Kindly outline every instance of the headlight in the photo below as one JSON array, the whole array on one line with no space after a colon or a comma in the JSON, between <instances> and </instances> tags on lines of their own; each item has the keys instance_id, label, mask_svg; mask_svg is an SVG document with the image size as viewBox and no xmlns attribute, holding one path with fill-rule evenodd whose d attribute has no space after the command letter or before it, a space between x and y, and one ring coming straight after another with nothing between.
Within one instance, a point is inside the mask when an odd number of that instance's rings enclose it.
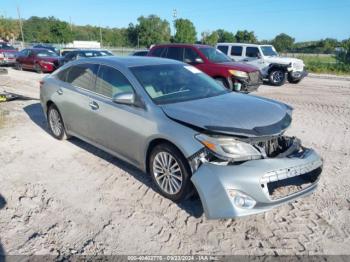
<instances>
[{"instance_id":1,"label":"headlight","mask_svg":"<svg viewBox=\"0 0 350 262\"><path fill-rule=\"evenodd\" d=\"M229 72L230 74L235 76L244 78L248 78L248 74L246 72L237 70L229 70Z\"/></svg>"},{"instance_id":2,"label":"headlight","mask_svg":"<svg viewBox=\"0 0 350 262\"><path fill-rule=\"evenodd\" d=\"M217 136L218 137L203 135L205 134L199 134L194 137L198 140L217 157L224 160L231 161L243 161L257 159L263 158L260 152L250 144L237 140L231 137Z\"/></svg>"}]
</instances>

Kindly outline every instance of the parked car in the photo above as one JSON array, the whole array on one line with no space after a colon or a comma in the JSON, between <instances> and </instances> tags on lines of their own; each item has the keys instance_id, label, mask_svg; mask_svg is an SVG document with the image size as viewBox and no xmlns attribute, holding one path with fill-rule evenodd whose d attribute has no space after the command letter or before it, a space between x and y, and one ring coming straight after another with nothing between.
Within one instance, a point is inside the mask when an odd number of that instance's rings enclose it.
<instances>
[{"instance_id":1,"label":"parked car","mask_svg":"<svg viewBox=\"0 0 350 262\"><path fill-rule=\"evenodd\" d=\"M253 44L231 43L218 43L216 46L220 51L229 56L235 61L244 62L255 66L259 68L263 78L271 84L277 86L283 85L287 78L290 83L295 84L300 82L307 74L304 63L301 59L286 57L281 57L272 45L257 45Z\"/></svg>"},{"instance_id":2,"label":"parked car","mask_svg":"<svg viewBox=\"0 0 350 262\"><path fill-rule=\"evenodd\" d=\"M41 48L30 48L24 49L18 53L16 60L16 69L20 70L25 69L33 70L38 73L47 72L52 72L58 68L61 64L61 58L54 52L50 50Z\"/></svg>"},{"instance_id":3,"label":"parked car","mask_svg":"<svg viewBox=\"0 0 350 262\"><path fill-rule=\"evenodd\" d=\"M256 67L240 63L231 62L233 61L221 52L210 46L204 45L178 44L164 44L162 45L156 45L152 47L148 55L149 56L153 56L167 58L185 62L196 67L197 68L210 76L230 90L245 92L245 93L257 90L262 81L259 71Z\"/></svg>"},{"instance_id":4,"label":"parked car","mask_svg":"<svg viewBox=\"0 0 350 262\"><path fill-rule=\"evenodd\" d=\"M103 50L95 49L97 50L87 49L76 49L78 50L73 50L69 52L67 52L63 58L63 63L66 63L75 60L83 58L88 58L102 56L114 56L112 55L114 54L107 50Z\"/></svg>"},{"instance_id":5,"label":"parked car","mask_svg":"<svg viewBox=\"0 0 350 262\"><path fill-rule=\"evenodd\" d=\"M164 196L174 201L181 201L192 195L197 190L206 214L210 218L225 218L249 215L265 211L307 195L315 190L322 170L322 160L314 150L302 146L299 139L283 135L291 122L292 108L284 103L265 98L235 93L227 89L193 66L174 60L145 57L99 57L78 60L65 65L42 81L40 91L41 104L47 118L49 129L53 136L60 140L71 136L75 136L100 148L150 174L158 191ZM234 114L229 109L234 107Z\"/></svg>"},{"instance_id":6,"label":"parked car","mask_svg":"<svg viewBox=\"0 0 350 262\"><path fill-rule=\"evenodd\" d=\"M54 52L58 55L60 54L59 49L49 44L36 44L31 47L33 48L41 48L50 50Z\"/></svg>"},{"instance_id":7,"label":"parked car","mask_svg":"<svg viewBox=\"0 0 350 262\"><path fill-rule=\"evenodd\" d=\"M18 51L18 50L6 42L0 42L0 65L14 65L16 61L16 55Z\"/></svg>"},{"instance_id":8,"label":"parked car","mask_svg":"<svg viewBox=\"0 0 350 262\"><path fill-rule=\"evenodd\" d=\"M147 56L147 55L149 51L150 50L138 50L136 51L131 53L130 55L133 56Z\"/></svg>"}]
</instances>

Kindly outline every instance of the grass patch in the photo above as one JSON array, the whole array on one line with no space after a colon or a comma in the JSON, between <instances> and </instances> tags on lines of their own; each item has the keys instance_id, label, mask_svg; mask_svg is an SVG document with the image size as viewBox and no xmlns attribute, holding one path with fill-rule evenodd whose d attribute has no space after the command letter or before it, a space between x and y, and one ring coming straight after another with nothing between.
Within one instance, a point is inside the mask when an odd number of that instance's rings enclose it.
<instances>
[{"instance_id":1,"label":"grass patch","mask_svg":"<svg viewBox=\"0 0 350 262\"><path fill-rule=\"evenodd\" d=\"M306 69L310 72L315 73L333 74L340 75L350 75L350 64L346 64L338 62L335 57L336 56L306 56L300 55L302 56L296 56L296 58L302 59L306 65Z\"/></svg>"}]
</instances>

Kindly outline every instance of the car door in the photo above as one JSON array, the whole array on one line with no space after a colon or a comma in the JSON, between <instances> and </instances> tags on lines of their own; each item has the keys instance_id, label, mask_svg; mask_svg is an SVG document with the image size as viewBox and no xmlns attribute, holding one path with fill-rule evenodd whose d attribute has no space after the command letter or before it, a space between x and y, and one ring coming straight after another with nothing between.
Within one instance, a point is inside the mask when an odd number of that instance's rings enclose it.
<instances>
[{"instance_id":1,"label":"car door","mask_svg":"<svg viewBox=\"0 0 350 262\"><path fill-rule=\"evenodd\" d=\"M18 53L16 60L18 63L22 65L23 68L24 61L28 54L29 49L28 51L28 49L24 49Z\"/></svg>"},{"instance_id":2,"label":"car door","mask_svg":"<svg viewBox=\"0 0 350 262\"><path fill-rule=\"evenodd\" d=\"M89 122L91 131L97 143L114 152L122 158L136 164L140 154L140 146L143 140L140 136L140 131L148 125L149 121L145 120L145 112L144 108L134 106L134 105L119 104L112 102L112 97L121 93L136 93L128 79L117 69L106 65L101 65L98 74L96 82L96 95L92 97L91 103L95 104L97 108L91 111Z\"/></svg>"},{"instance_id":3,"label":"car door","mask_svg":"<svg viewBox=\"0 0 350 262\"><path fill-rule=\"evenodd\" d=\"M263 62L262 55L258 47L252 46L247 46L245 49L245 58L242 60L245 62L252 65L257 67L261 70L263 67Z\"/></svg>"},{"instance_id":4,"label":"car door","mask_svg":"<svg viewBox=\"0 0 350 262\"><path fill-rule=\"evenodd\" d=\"M90 129L89 118L92 110L94 110L94 105L90 103L92 94L95 90L95 85L96 77L99 65L90 63L83 63L74 65L60 72L61 75L66 71L66 76L63 75L58 88L55 94L55 101L62 115L66 129L73 134L84 139L93 140L93 136Z\"/></svg>"}]
</instances>

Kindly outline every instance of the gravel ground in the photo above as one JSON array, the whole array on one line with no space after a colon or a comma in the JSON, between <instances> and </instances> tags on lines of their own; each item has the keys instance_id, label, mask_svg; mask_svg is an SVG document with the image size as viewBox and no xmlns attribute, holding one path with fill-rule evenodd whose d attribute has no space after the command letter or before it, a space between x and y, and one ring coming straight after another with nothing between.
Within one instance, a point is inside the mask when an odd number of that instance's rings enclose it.
<instances>
[{"instance_id":1,"label":"gravel ground","mask_svg":"<svg viewBox=\"0 0 350 262\"><path fill-rule=\"evenodd\" d=\"M350 254L350 129L350 81L307 78L299 84L276 87L262 86L256 94L283 101L295 107L292 126L286 133L300 137L305 145L315 148L325 160L323 174L317 191L310 196L266 213L234 220L206 220L199 200L193 199L178 205L158 195L153 188L149 177L131 166L77 139L63 142L57 141L48 134L43 114L38 100L8 102L0 104L0 246L6 254L47 254L58 255L81 254L256 254L277 254L281 255L298 254ZM32 72L22 72L9 69L9 75L0 75L0 89L16 92L34 98L38 98L39 80L43 76Z\"/></svg>"}]
</instances>

